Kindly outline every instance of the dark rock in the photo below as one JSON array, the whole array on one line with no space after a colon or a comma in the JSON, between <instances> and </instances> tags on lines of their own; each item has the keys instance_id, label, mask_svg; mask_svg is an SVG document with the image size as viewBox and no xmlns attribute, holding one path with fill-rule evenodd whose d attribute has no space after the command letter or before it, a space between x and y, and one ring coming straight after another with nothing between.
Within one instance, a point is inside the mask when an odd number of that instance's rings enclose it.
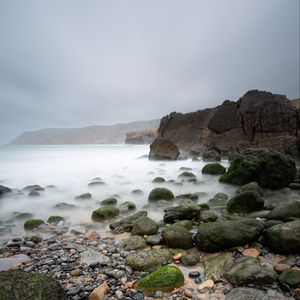
<instances>
[{"instance_id":1,"label":"dark rock","mask_svg":"<svg viewBox=\"0 0 300 300\"><path fill-rule=\"evenodd\" d=\"M217 220L218 216L214 211L208 210L203 210L205 211L201 211L199 217L200 221L207 223L208 222L213 222Z\"/></svg>"},{"instance_id":2,"label":"dark rock","mask_svg":"<svg viewBox=\"0 0 300 300\"><path fill-rule=\"evenodd\" d=\"M256 192L250 191L245 191L239 193L230 199L228 203L227 208L229 212L244 213L249 213L255 211L261 210L262 209L264 205L264 201L262 197Z\"/></svg>"},{"instance_id":3,"label":"dark rock","mask_svg":"<svg viewBox=\"0 0 300 300\"><path fill-rule=\"evenodd\" d=\"M78 208L78 206L76 206L76 205L63 202L57 204L53 207L56 209L63 210L72 210Z\"/></svg>"},{"instance_id":4,"label":"dark rock","mask_svg":"<svg viewBox=\"0 0 300 300\"><path fill-rule=\"evenodd\" d=\"M23 191L44 191L44 188L39 185L32 185L28 186L27 185L24 189L23 187Z\"/></svg>"},{"instance_id":5,"label":"dark rock","mask_svg":"<svg viewBox=\"0 0 300 300\"><path fill-rule=\"evenodd\" d=\"M63 217L59 216L50 216L47 221L48 223L57 225L59 222L64 222L65 220Z\"/></svg>"},{"instance_id":6,"label":"dark rock","mask_svg":"<svg viewBox=\"0 0 300 300\"><path fill-rule=\"evenodd\" d=\"M291 287L296 287L300 285L300 270L295 268L295 269L286 270L281 273L279 277L279 282L283 284L285 284Z\"/></svg>"},{"instance_id":7,"label":"dark rock","mask_svg":"<svg viewBox=\"0 0 300 300\"><path fill-rule=\"evenodd\" d=\"M189 274L189 277L194 278L199 277L201 274L197 271L193 271L189 272L188 276Z\"/></svg>"},{"instance_id":8,"label":"dark rock","mask_svg":"<svg viewBox=\"0 0 300 300\"><path fill-rule=\"evenodd\" d=\"M204 162L205 161L221 161L221 156L219 152L215 150L208 150L204 152L202 156Z\"/></svg>"},{"instance_id":9,"label":"dark rock","mask_svg":"<svg viewBox=\"0 0 300 300\"><path fill-rule=\"evenodd\" d=\"M178 200L186 199L197 200L199 199L199 195L196 193L188 193L184 194L181 194L176 196L175 199Z\"/></svg>"},{"instance_id":10,"label":"dark rock","mask_svg":"<svg viewBox=\"0 0 300 300\"><path fill-rule=\"evenodd\" d=\"M232 160L230 166L225 174L221 176L220 181L241 185L254 181L255 181L262 187L274 189L279 189L289 185L293 180L295 178L296 172L295 162L288 156L274 150L270 150L263 148L250 148L243 151Z\"/></svg>"},{"instance_id":11,"label":"dark rock","mask_svg":"<svg viewBox=\"0 0 300 300\"><path fill-rule=\"evenodd\" d=\"M135 210L136 210L136 206L135 203L134 203L131 201L127 201L125 202L121 204L120 203L119 209L121 213L126 213L131 212Z\"/></svg>"},{"instance_id":12,"label":"dark rock","mask_svg":"<svg viewBox=\"0 0 300 300\"><path fill-rule=\"evenodd\" d=\"M156 177L151 181L154 183L161 183L165 182L165 179L162 177Z\"/></svg>"},{"instance_id":13,"label":"dark rock","mask_svg":"<svg viewBox=\"0 0 300 300\"><path fill-rule=\"evenodd\" d=\"M112 197L110 198L108 198L101 201L100 204L106 206L113 206L117 204L117 199Z\"/></svg>"},{"instance_id":14,"label":"dark rock","mask_svg":"<svg viewBox=\"0 0 300 300\"><path fill-rule=\"evenodd\" d=\"M119 209L115 207L108 206L106 207L99 208L96 210L94 210L91 217L93 221L100 222L106 221L107 220L112 219L119 215Z\"/></svg>"},{"instance_id":15,"label":"dark rock","mask_svg":"<svg viewBox=\"0 0 300 300\"><path fill-rule=\"evenodd\" d=\"M166 227L162 232L162 238L164 243L171 248L189 249L193 247L193 240L191 235L189 231L183 227L175 225L173 225Z\"/></svg>"},{"instance_id":16,"label":"dark rock","mask_svg":"<svg viewBox=\"0 0 300 300\"><path fill-rule=\"evenodd\" d=\"M28 197L39 197L40 195L40 193L38 191L34 190L33 190L29 192Z\"/></svg>"},{"instance_id":17,"label":"dark rock","mask_svg":"<svg viewBox=\"0 0 300 300\"><path fill-rule=\"evenodd\" d=\"M149 193L148 200L150 202L156 202L160 200L166 200L171 201L174 199L174 195L169 189L165 188L155 188Z\"/></svg>"},{"instance_id":18,"label":"dark rock","mask_svg":"<svg viewBox=\"0 0 300 300\"><path fill-rule=\"evenodd\" d=\"M181 226L182 226L188 230L192 230L193 226L193 222L189 220L183 220L179 221L178 220L175 224L174 222L174 225Z\"/></svg>"},{"instance_id":19,"label":"dark rock","mask_svg":"<svg viewBox=\"0 0 300 300\"><path fill-rule=\"evenodd\" d=\"M216 222L204 223L199 226L198 231L195 237L195 241L196 245L200 250L208 252L214 252L232 247L243 245L248 243L256 239L259 235L263 229L263 225L261 221L250 219L240 219L242 220L230 221L220 221Z\"/></svg>"},{"instance_id":20,"label":"dark rock","mask_svg":"<svg viewBox=\"0 0 300 300\"><path fill-rule=\"evenodd\" d=\"M156 138L152 144L151 143L150 148L149 159L156 160L176 160L178 157L180 153L176 145L168 140L163 138Z\"/></svg>"},{"instance_id":21,"label":"dark rock","mask_svg":"<svg viewBox=\"0 0 300 300\"><path fill-rule=\"evenodd\" d=\"M134 235L130 237L130 238L122 240L120 243L120 247L124 248L124 249L129 251L133 250L137 250L146 248L147 246L146 242L143 237L142 237L138 235Z\"/></svg>"},{"instance_id":22,"label":"dark rock","mask_svg":"<svg viewBox=\"0 0 300 300\"><path fill-rule=\"evenodd\" d=\"M207 202L207 203L209 206L210 207L227 206L228 200L228 195L227 195L223 193L217 193L214 197Z\"/></svg>"},{"instance_id":23,"label":"dark rock","mask_svg":"<svg viewBox=\"0 0 300 300\"><path fill-rule=\"evenodd\" d=\"M132 234L135 235L143 235L141 236L148 235L155 235L157 232L159 228L158 224L153 220L147 217L142 217L133 222L132 230Z\"/></svg>"},{"instance_id":24,"label":"dark rock","mask_svg":"<svg viewBox=\"0 0 300 300\"><path fill-rule=\"evenodd\" d=\"M158 245L161 243L161 237L158 235L150 235L152 236L148 236L146 239L146 243L151 246Z\"/></svg>"},{"instance_id":25,"label":"dark rock","mask_svg":"<svg viewBox=\"0 0 300 300\"><path fill-rule=\"evenodd\" d=\"M202 172L203 174L218 175L224 174L226 172L226 168L220 164L218 163L208 163L210 164L206 164L202 169Z\"/></svg>"},{"instance_id":26,"label":"dark rock","mask_svg":"<svg viewBox=\"0 0 300 300\"><path fill-rule=\"evenodd\" d=\"M180 220L199 220L199 215L202 208L198 205L189 206L185 206L181 205L181 206L170 207L165 209L164 212L165 212L164 217L164 222L169 223L173 223Z\"/></svg>"},{"instance_id":27,"label":"dark rock","mask_svg":"<svg viewBox=\"0 0 300 300\"><path fill-rule=\"evenodd\" d=\"M33 214L24 212L25 213L23 213L15 212L17 213L13 213L13 215L14 219L19 220L26 220L31 219L33 218Z\"/></svg>"},{"instance_id":28,"label":"dark rock","mask_svg":"<svg viewBox=\"0 0 300 300\"><path fill-rule=\"evenodd\" d=\"M253 288L245 287L237 287L239 288L234 288L231 292L226 295L226 300L239 300L243 299L248 300L268 300L269 298L267 293L261 290Z\"/></svg>"},{"instance_id":29,"label":"dark rock","mask_svg":"<svg viewBox=\"0 0 300 300\"><path fill-rule=\"evenodd\" d=\"M263 189L256 183L258 182L251 182L247 184L238 188L236 192L237 194L245 192L255 192L261 196L265 195Z\"/></svg>"},{"instance_id":30,"label":"dark rock","mask_svg":"<svg viewBox=\"0 0 300 300\"><path fill-rule=\"evenodd\" d=\"M80 195L76 197L75 198L75 199L80 200L87 200L92 198L92 194L90 193L85 193Z\"/></svg>"},{"instance_id":31,"label":"dark rock","mask_svg":"<svg viewBox=\"0 0 300 300\"><path fill-rule=\"evenodd\" d=\"M296 201L294 202L289 203L282 205L280 205L274 208L266 217L267 219L272 220L276 220L289 221L293 219L294 218L299 218L300 214L300 201Z\"/></svg>"},{"instance_id":32,"label":"dark rock","mask_svg":"<svg viewBox=\"0 0 300 300\"><path fill-rule=\"evenodd\" d=\"M128 231L131 231L133 226L133 222L142 217L148 216L147 215L147 211L141 211L137 213L129 216L118 221L114 222L109 225L110 229L115 233L120 233Z\"/></svg>"},{"instance_id":33,"label":"dark rock","mask_svg":"<svg viewBox=\"0 0 300 300\"><path fill-rule=\"evenodd\" d=\"M193 266L197 265L200 261L200 254L196 252L188 252L188 253L182 256L180 260L183 265L186 266Z\"/></svg>"},{"instance_id":34,"label":"dark rock","mask_svg":"<svg viewBox=\"0 0 300 300\"><path fill-rule=\"evenodd\" d=\"M300 220L290 222L281 224L273 226L265 230L264 237L268 245L274 252L279 253L300 253Z\"/></svg>"},{"instance_id":35,"label":"dark rock","mask_svg":"<svg viewBox=\"0 0 300 300\"><path fill-rule=\"evenodd\" d=\"M32 230L38 227L43 224L44 224L44 221L39 219L29 219L31 220L27 220L24 224L24 229L27 230Z\"/></svg>"}]
</instances>

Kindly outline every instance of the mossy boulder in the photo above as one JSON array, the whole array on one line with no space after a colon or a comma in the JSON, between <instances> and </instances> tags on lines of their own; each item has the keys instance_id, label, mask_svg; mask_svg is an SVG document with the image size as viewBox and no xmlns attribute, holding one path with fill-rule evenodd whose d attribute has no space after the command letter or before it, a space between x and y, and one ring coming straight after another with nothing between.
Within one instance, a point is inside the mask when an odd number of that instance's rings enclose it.
<instances>
[{"instance_id":1,"label":"mossy boulder","mask_svg":"<svg viewBox=\"0 0 300 300\"><path fill-rule=\"evenodd\" d=\"M149 194L148 199L149 202L156 202L160 200L173 201L174 199L174 194L169 189L165 188L161 188L157 187L158 188L154 188Z\"/></svg>"},{"instance_id":2,"label":"mossy boulder","mask_svg":"<svg viewBox=\"0 0 300 300\"><path fill-rule=\"evenodd\" d=\"M265 195L263 190L257 183L258 182L251 182L238 188L236 193L238 194L241 193L248 191L253 192L255 192L261 196Z\"/></svg>"},{"instance_id":3,"label":"mossy boulder","mask_svg":"<svg viewBox=\"0 0 300 300\"><path fill-rule=\"evenodd\" d=\"M200 254L196 252L189 252L182 256L180 260L183 265L186 266L193 266L197 265L200 261Z\"/></svg>"},{"instance_id":4,"label":"mossy boulder","mask_svg":"<svg viewBox=\"0 0 300 300\"><path fill-rule=\"evenodd\" d=\"M290 221L294 219L292 218L300 218L300 201L295 201L289 203L280 205L271 210L271 211L266 217L267 219L271 220L275 220Z\"/></svg>"},{"instance_id":5,"label":"mossy boulder","mask_svg":"<svg viewBox=\"0 0 300 300\"><path fill-rule=\"evenodd\" d=\"M296 175L296 169L294 160L290 157L284 154L274 150L270 150L263 148L251 148L243 151L232 160L226 173L220 177L220 181L239 185L243 185L254 181L258 183L261 187L273 189L279 189L289 185L294 179Z\"/></svg>"},{"instance_id":6,"label":"mossy boulder","mask_svg":"<svg viewBox=\"0 0 300 300\"><path fill-rule=\"evenodd\" d=\"M184 282L184 276L178 267L171 265L163 266L159 268L153 272L142 278L135 284L134 288L146 292L153 292L157 291L166 292L170 292L177 288L183 286Z\"/></svg>"},{"instance_id":7,"label":"mossy boulder","mask_svg":"<svg viewBox=\"0 0 300 300\"><path fill-rule=\"evenodd\" d=\"M125 213L132 212L136 210L136 206L134 202L130 201L125 201L127 202L124 202L120 204L119 209L121 213Z\"/></svg>"},{"instance_id":8,"label":"mossy boulder","mask_svg":"<svg viewBox=\"0 0 300 300\"><path fill-rule=\"evenodd\" d=\"M174 225L173 225L166 227L162 232L162 238L164 243L171 248L189 249L193 247L193 241L192 237L190 233L187 229L182 226Z\"/></svg>"},{"instance_id":9,"label":"mossy boulder","mask_svg":"<svg viewBox=\"0 0 300 300\"><path fill-rule=\"evenodd\" d=\"M63 217L59 216L50 216L47 221L49 224L54 224L56 225L60 222L64 222L65 220Z\"/></svg>"},{"instance_id":10,"label":"mossy boulder","mask_svg":"<svg viewBox=\"0 0 300 300\"><path fill-rule=\"evenodd\" d=\"M272 226L264 231L264 237L267 243L271 250L277 253L287 254L292 253L300 253L300 219L295 221L289 222Z\"/></svg>"},{"instance_id":11,"label":"mossy boulder","mask_svg":"<svg viewBox=\"0 0 300 300\"><path fill-rule=\"evenodd\" d=\"M119 209L115 207L111 206L107 206L107 207L98 208L98 209L93 211L91 219L96 222L102 222L107 220L112 219L119 215Z\"/></svg>"},{"instance_id":12,"label":"mossy boulder","mask_svg":"<svg viewBox=\"0 0 300 300\"><path fill-rule=\"evenodd\" d=\"M132 232L133 235L142 235L140 236L149 235L155 235L157 232L159 228L159 226L155 221L148 217L142 217L133 222Z\"/></svg>"},{"instance_id":13,"label":"mossy boulder","mask_svg":"<svg viewBox=\"0 0 300 300\"><path fill-rule=\"evenodd\" d=\"M38 227L43 224L44 224L44 221L39 219L29 219L31 220L27 220L24 224L24 229L27 230L32 230Z\"/></svg>"},{"instance_id":14,"label":"mossy boulder","mask_svg":"<svg viewBox=\"0 0 300 300\"><path fill-rule=\"evenodd\" d=\"M44 275L34 274L30 274L26 272L20 271L7 271L3 272L0 272L0 299L7 300L19 299L26 300L34 300L32 299L41 300L48 299L63 300L67 299L63 288L58 282L51 278Z\"/></svg>"},{"instance_id":15,"label":"mossy boulder","mask_svg":"<svg viewBox=\"0 0 300 300\"><path fill-rule=\"evenodd\" d=\"M199 217L200 221L207 223L208 222L213 222L217 220L218 216L214 211L208 210L203 210L205 211L201 211Z\"/></svg>"},{"instance_id":16,"label":"mossy boulder","mask_svg":"<svg viewBox=\"0 0 300 300\"><path fill-rule=\"evenodd\" d=\"M174 225L181 226L182 226L188 230L192 230L193 228L193 222L189 220L183 220L179 221L178 220L175 224L174 222Z\"/></svg>"},{"instance_id":17,"label":"mossy boulder","mask_svg":"<svg viewBox=\"0 0 300 300\"><path fill-rule=\"evenodd\" d=\"M197 205L188 205L190 206L183 205L179 205L181 206L169 207L164 210L165 213L163 219L164 217L164 222L169 223L173 223L180 220L199 220L199 215L201 210L202 210L201 206Z\"/></svg>"},{"instance_id":18,"label":"mossy boulder","mask_svg":"<svg viewBox=\"0 0 300 300\"><path fill-rule=\"evenodd\" d=\"M228 198L229 198L227 194L223 193L217 193L214 197L207 202L208 206L211 207L226 206L228 203Z\"/></svg>"},{"instance_id":19,"label":"mossy boulder","mask_svg":"<svg viewBox=\"0 0 300 300\"><path fill-rule=\"evenodd\" d=\"M117 199L113 197L109 197L111 198L107 198L101 201L100 204L100 205L107 206L113 206L117 204Z\"/></svg>"},{"instance_id":20,"label":"mossy boulder","mask_svg":"<svg viewBox=\"0 0 300 300\"><path fill-rule=\"evenodd\" d=\"M206 164L202 169L202 172L203 174L218 175L224 174L226 172L226 168L220 164L218 163L208 163L210 164Z\"/></svg>"},{"instance_id":21,"label":"mossy boulder","mask_svg":"<svg viewBox=\"0 0 300 300\"><path fill-rule=\"evenodd\" d=\"M261 221L253 219L244 218L237 220L221 221L206 223L201 224L195 237L195 243L199 250L207 252L214 252L226 249L233 247L247 244L257 239L264 227Z\"/></svg>"},{"instance_id":22,"label":"mossy boulder","mask_svg":"<svg viewBox=\"0 0 300 300\"><path fill-rule=\"evenodd\" d=\"M300 285L300 270L295 268L294 269L286 270L281 273L279 277L279 282L283 284L287 285L291 287L296 287Z\"/></svg>"},{"instance_id":23,"label":"mossy boulder","mask_svg":"<svg viewBox=\"0 0 300 300\"><path fill-rule=\"evenodd\" d=\"M195 174L191 172L185 171L186 172L182 172L178 177L178 179L182 180L183 181L193 182L197 181L197 178Z\"/></svg>"},{"instance_id":24,"label":"mossy boulder","mask_svg":"<svg viewBox=\"0 0 300 300\"><path fill-rule=\"evenodd\" d=\"M161 177L156 177L151 181L154 183L162 183L166 181L165 178Z\"/></svg>"},{"instance_id":25,"label":"mossy boulder","mask_svg":"<svg viewBox=\"0 0 300 300\"><path fill-rule=\"evenodd\" d=\"M249 213L255 211L257 211L262 209L264 205L264 200L257 192L253 191L244 191L239 193L230 199L228 203L227 208L229 212L244 213Z\"/></svg>"}]
</instances>

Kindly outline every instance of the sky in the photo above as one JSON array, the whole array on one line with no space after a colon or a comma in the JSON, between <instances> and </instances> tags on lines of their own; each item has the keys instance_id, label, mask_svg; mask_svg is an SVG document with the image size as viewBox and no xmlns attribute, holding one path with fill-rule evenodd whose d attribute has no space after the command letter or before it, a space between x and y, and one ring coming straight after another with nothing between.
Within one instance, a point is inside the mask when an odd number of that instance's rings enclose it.
<instances>
[{"instance_id":1,"label":"sky","mask_svg":"<svg viewBox=\"0 0 300 300\"><path fill-rule=\"evenodd\" d=\"M188 112L218 105L226 99L237 100L248 90L258 89L286 95L289 99L299 98L299 0L150 0L44 0L0 0L0 143L7 143L22 132L44 128L75 127L110 124L159 118L173 111Z\"/></svg>"}]
</instances>

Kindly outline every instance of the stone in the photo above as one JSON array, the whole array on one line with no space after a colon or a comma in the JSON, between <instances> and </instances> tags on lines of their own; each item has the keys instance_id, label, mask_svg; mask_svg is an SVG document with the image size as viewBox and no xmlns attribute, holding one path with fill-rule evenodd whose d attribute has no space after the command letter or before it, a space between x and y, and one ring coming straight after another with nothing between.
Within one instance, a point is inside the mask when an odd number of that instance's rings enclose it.
<instances>
[{"instance_id":1,"label":"stone","mask_svg":"<svg viewBox=\"0 0 300 300\"><path fill-rule=\"evenodd\" d=\"M96 210L94 210L91 217L93 221L97 222L101 222L112 219L119 215L119 209L115 207L109 206L105 207L99 208Z\"/></svg>"},{"instance_id":2,"label":"stone","mask_svg":"<svg viewBox=\"0 0 300 300\"><path fill-rule=\"evenodd\" d=\"M125 145L126 144L136 144L134 145L140 144L151 144L157 136L157 128L150 128L148 129L144 129L126 133Z\"/></svg>"},{"instance_id":3,"label":"stone","mask_svg":"<svg viewBox=\"0 0 300 300\"><path fill-rule=\"evenodd\" d=\"M182 205L180 206L170 207L165 209L164 212L164 216L163 218L165 223L173 223L180 220L199 220L199 216L200 212L202 209L202 207L198 205L194 205L188 206Z\"/></svg>"},{"instance_id":4,"label":"stone","mask_svg":"<svg viewBox=\"0 0 300 300\"><path fill-rule=\"evenodd\" d=\"M133 222L132 231L131 231L133 235L142 235L140 236L149 235L155 235L157 232L159 228L159 225L153 220L148 217L142 217Z\"/></svg>"},{"instance_id":5,"label":"stone","mask_svg":"<svg viewBox=\"0 0 300 300\"><path fill-rule=\"evenodd\" d=\"M92 194L87 192L88 193L84 193L80 195L75 197L76 200L88 200L92 198Z\"/></svg>"},{"instance_id":6,"label":"stone","mask_svg":"<svg viewBox=\"0 0 300 300\"><path fill-rule=\"evenodd\" d=\"M300 285L300 270L295 268L294 269L286 270L281 273L279 277L279 282L283 284L285 284L291 287L296 287Z\"/></svg>"},{"instance_id":7,"label":"stone","mask_svg":"<svg viewBox=\"0 0 300 300\"><path fill-rule=\"evenodd\" d=\"M143 249L147 247L147 244L144 238L138 235L134 235L130 237L130 238L122 240L120 243L120 247L127 251Z\"/></svg>"},{"instance_id":8,"label":"stone","mask_svg":"<svg viewBox=\"0 0 300 300\"><path fill-rule=\"evenodd\" d=\"M130 201L126 201L126 202L121 203L119 207L119 209L121 213L127 213L132 212L136 210L136 206L134 202Z\"/></svg>"},{"instance_id":9,"label":"stone","mask_svg":"<svg viewBox=\"0 0 300 300\"><path fill-rule=\"evenodd\" d=\"M174 199L174 194L169 189L165 188L155 188L149 193L148 200L150 202L158 202L156 201L162 200L173 201Z\"/></svg>"},{"instance_id":10,"label":"stone","mask_svg":"<svg viewBox=\"0 0 300 300\"><path fill-rule=\"evenodd\" d=\"M10 193L11 191L11 189L5 186L1 185L0 186L0 198L7 193Z\"/></svg>"},{"instance_id":11,"label":"stone","mask_svg":"<svg viewBox=\"0 0 300 300\"><path fill-rule=\"evenodd\" d=\"M63 217L59 216L50 216L47 221L49 224L53 224L56 225L60 223L60 222L64 222L65 220Z\"/></svg>"},{"instance_id":12,"label":"stone","mask_svg":"<svg viewBox=\"0 0 300 300\"><path fill-rule=\"evenodd\" d=\"M200 254L196 252L189 252L187 253L181 257L180 262L185 266L193 266L197 265L200 261Z\"/></svg>"},{"instance_id":13,"label":"stone","mask_svg":"<svg viewBox=\"0 0 300 300\"><path fill-rule=\"evenodd\" d=\"M239 288L235 288L230 292L226 295L226 300L239 300L243 299L248 300L268 300L269 298L267 293L261 290L255 288L243 287L237 287Z\"/></svg>"},{"instance_id":14,"label":"stone","mask_svg":"<svg viewBox=\"0 0 300 300\"><path fill-rule=\"evenodd\" d=\"M19 213L18 212L13 214L14 219L19 220L25 220L32 219L34 215L31 213L25 213L27 212Z\"/></svg>"},{"instance_id":15,"label":"stone","mask_svg":"<svg viewBox=\"0 0 300 300\"><path fill-rule=\"evenodd\" d=\"M243 256L247 256L257 258L260 254L260 253L257 249L253 248L248 248L244 250L243 249L243 253L242 251Z\"/></svg>"},{"instance_id":16,"label":"stone","mask_svg":"<svg viewBox=\"0 0 300 300\"><path fill-rule=\"evenodd\" d=\"M267 243L271 250L277 253L287 254L292 253L300 253L300 219L295 221L280 224L267 228L264 232L264 237Z\"/></svg>"},{"instance_id":17,"label":"stone","mask_svg":"<svg viewBox=\"0 0 300 300\"><path fill-rule=\"evenodd\" d=\"M193 222L189 220L183 220L179 221L173 224L175 225L182 226L188 230L189 230L189 231L193 229Z\"/></svg>"},{"instance_id":18,"label":"stone","mask_svg":"<svg viewBox=\"0 0 300 300\"><path fill-rule=\"evenodd\" d=\"M210 164L206 164L202 169L202 173L204 174L215 175L220 175L225 173L226 172L226 168L220 164L218 163L208 163Z\"/></svg>"},{"instance_id":19,"label":"stone","mask_svg":"<svg viewBox=\"0 0 300 300\"><path fill-rule=\"evenodd\" d=\"M76 205L63 202L59 203L57 203L54 207L55 209L64 210L72 210L78 208L78 206Z\"/></svg>"},{"instance_id":20,"label":"stone","mask_svg":"<svg viewBox=\"0 0 300 300\"><path fill-rule=\"evenodd\" d=\"M133 222L142 217L148 216L147 215L147 211L141 211L134 214L124 218L118 221L114 222L109 225L109 228L115 233L119 233L131 231L133 226Z\"/></svg>"},{"instance_id":21,"label":"stone","mask_svg":"<svg viewBox=\"0 0 300 300\"><path fill-rule=\"evenodd\" d=\"M220 181L241 185L254 181L256 181L261 187L273 189L279 189L288 186L294 179L296 175L296 169L294 160L292 158L277 151L264 148L250 148L243 151L230 162L230 166L225 174L220 177Z\"/></svg>"},{"instance_id":22,"label":"stone","mask_svg":"<svg viewBox=\"0 0 300 300\"><path fill-rule=\"evenodd\" d=\"M39 197L40 195L40 193L38 191L34 190L33 190L28 193L28 197Z\"/></svg>"},{"instance_id":23,"label":"stone","mask_svg":"<svg viewBox=\"0 0 300 300\"><path fill-rule=\"evenodd\" d=\"M207 150L203 153L202 157L203 161L221 161L221 156L219 152L215 150Z\"/></svg>"},{"instance_id":24,"label":"stone","mask_svg":"<svg viewBox=\"0 0 300 300\"><path fill-rule=\"evenodd\" d=\"M100 235L97 231L93 230L94 231L90 231L85 234L84 237L86 240L94 240L99 238L100 236Z\"/></svg>"},{"instance_id":25,"label":"stone","mask_svg":"<svg viewBox=\"0 0 300 300\"><path fill-rule=\"evenodd\" d=\"M88 299L91 300L104 300L106 296L106 294L109 288L107 284L108 283L102 283L101 285L93 290Z\"/></svg>"},{"instance_id":26,"label":"stone","mask_svg":"<svg viewBox=\"0 0 300 300\"><path fill-rule=\"evenodd\" d=\"M280 205L271 210L269 214L265 217L268 219L271 220L275 220L290 221L294 219L292 218L299 218L300 214L300 201L296 201L289 203Z\"/></svg>"},{"instance_id":27,"label":"stone","mask_svg":"<svg viewBox=\"0 0 300 300\"><path fill-rule=\"evenodd\" d=\"M261 196L261 198L264 194L264 193L263 189L256 183L258 182L249 182L249 183L238 188L236 192L237 194L242 193L247 191L248 192L255 192Z\"/></svg>"},{"instance_id":28,"label":"stone","mask_svg":"<svg viewBox=\"0 0 300 300\"><path fill-rule=\"evenodd\" d=\"M27 230L32 230L38 227L43 224L44 224L44 221L39 219L29 219L31 220L27 220L24 224L24 229Z\"/></svg>"},{"instance_id":29,"label":"stone","mask_svg":"<svg viewBox=\"0 0 300 300\"><path fill-rule=\"evenodd\" d=\"M291 265L287 264L279 263L275 265L274 268L275 271L280 274L281 273L284 271L289 270L291 269Z\"/></svg>"},{"instance_id":30,"label":"stone","mask_svg":"<svg viewBox=\"0 0 300 300\"><path fill-rule=\"evenodd\" d=\"M225 265L223 272L224 277L229 280L232 284L236 285L240 285L253 283L257 285L271 284L277 280L278 276L271 265L265 262L261 262L261 261L255 258L251 257L242 257L229 264Z\"/></svg>"},{"instance_id":31,"label":"stone","mask_svg":"<svg viewBox=\"0 0 300 300\"><path fill-rule=\"evenodd\" d=\"M162 183L166 181L163 177L156 177L151 181L154 183Z\"/></svg>"},{"instance_id":32,"label":"stone","mask_svg":"<svg viewBox=\"0 0 300 300\"><path fill-rule=\"evenodd\" d=\"M149 159L154 160L176 160L178 157L180 153L177 146L175 144L168 140L163 138L156 138L152 144L150 146Z\"/></svg>"},{"instance_id":33,"label":"stone","mask_svg":"<svg viewBox=\"0 0 300 300\"><path fill-rule=\"evenodd\" d=\"M130 253L126 258L126 263L130 266L135 270L142 271L144 271L155 268L167 263L172 257L172 255L169 249L161 249L157 250L153 249L150 249L146 250L140 250L133 253Z\"/></svg>"},{"instance_id":34,"label":"stone","mask_svg":"<svg viewBox=\"0 0 300 300\"><path fill-rule=\"evenodd\" d=\"M136 283L134 287L145 292L153 292L157 291L166 292L170 292L177 288L183 286L184 282L184 276L180 270L180 269L172 265L164 266L159 268L153 272L142 278Z\"/></svg>"},{"instance_id":35,"label":"stone","mask_svg":"<svg viewBox=\"0 0 300 300\"><path fill-rule=\"evenodd\" d=\"M228 200L228 195L227 195L223 193L217 193L214 197L207 202L208 206L210 207L227 206Z\"/></svg>"},{"instance_id":36,"label":"stone","mask_svg":"<svg viewBox=\"0 0 300 300\"><path fill-rule=\"evenodd\" d=\"M162 239L165 244L171 248L189 249L193 247L193 240L191 235L188 230L181 226L173 225L166 227L162 232Z\"/></svg>"},{"instance_id":37,"label":"stone","mask_svg":"<svg viewBox=\"0 0 300 300\"><path fill-rule=\"evenodd\" d=\"M0 273L0 299L19 299L26 300L37 299L37 294L39 299L50 299L63 300L67 299L64 290L58 282L51 278L44 275L34 274L30 274L26 272L22 271L5 271Z\"/></svg>"},{"instance_id":38,"label":"stone","mask_svg":"<svg viewBox=\"0 0 300 300\"><path fill-rule=\"evenodd\" d=\"M257 192L249 191L245 191L239 193L230 199L227 205L227 208L229 212L244 213L249 213L255 211L261 210L263 208L264 204L264 200Z\"/></svg>"},{"instance_id":39,"label":"stone","mask_svg":"<svg viewBox=\"0 0 300 300\"><path fill-rule=\"evenodd\" d=\"M245 218L240 220L228 221L220 221L216 222L204 223L199 226L198 231L195 237L195 243L199 250L209 252L214 252L241 245L247 244L257 239L263 229L263 225L261 221L250 219Z\"/></svg>"},{"instance_id":40,"label":"stone","mask_svg":"<svg viewBox=\"0 0 300 300\"><path fill-rule=\"evenodd\" d=\"M152 236L147 236L146 241L147 244L151 246L159 245L161 242L161 237L158 235L150 235Z\"/></svg>"},{"instance_id":41,"label":"stone","mask_svg":"<svg viewBox=\"0 0 300 300\"><path fill-rule=\"evenodd\" d=\"M197 287L198 291L201 291L207 288L209 289L214 287L214 281L212 279L208 279L206 280Z\"/></svg>"},{"instance_id":42,"label":"stone","mask_svg":"<svg viewBox=\"0 0 300 300\"><path fill-rule=\"evenodd\" d=\"M208 222L213 222L217 220L218 216L214 211L208 210L203 210L205 211L201 211L199 217L200 221L207 223Z\"/></svg>"},{"instance_id":43,"label":"stone","mask_svg":"<svg viewBox=\"0 0 300 300\"><path fill-rule=\"evenodd\" d=\"M117 204L117 199L112 197L110 198L105 199L100 202L100 205L107 206L113 206Z\"/></svg>"}]
</instances>

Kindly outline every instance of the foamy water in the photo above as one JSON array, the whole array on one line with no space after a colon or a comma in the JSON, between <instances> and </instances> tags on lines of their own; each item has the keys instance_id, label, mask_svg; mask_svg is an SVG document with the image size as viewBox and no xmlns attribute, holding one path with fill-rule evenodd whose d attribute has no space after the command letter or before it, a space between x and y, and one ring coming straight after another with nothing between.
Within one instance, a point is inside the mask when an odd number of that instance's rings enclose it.
<instances>
[{"instance_id":1,"label":"foamy water","mask_svg":"<svg viewBox=\"0 0 300 300\"><path fill-rule=\"evenodd\" d=\"M118 204L127 201L133 201L139 210L146 204L149 192L157 186L166 187L172 190L175 195L186 193L199 192L203 193L199 199L199 203L205 203L215 194L219 192L225 192L230 195L234 192L235 188L229 185L218 183L218 176L202 175L201 170L205 163L201 161L184 160L171 162L152 161L140 157L148 153L149 146L123 145L89 145L71 146L0 146L0 184L17 190L14 193L0 199L0 219L3 225L10 223L11 229L11 234L23 234L23 221L13 221L12 217L14 212L24 212L33 213L35 218L46 220L52 215L60 215L65 217L69 226L75 226L82 223L91 222L91 212L100 206L97 202L117 194ZM196 175L199 183L195 184L186 182L181 185L170 183L151 183L156 176L161 176L167 180L176 180L181 171L180 167L192 168L191 172ZM40 192L42 196L33 198L28 197L28 191L21 191L24 187L35 184L45 187L45 191ZM58 210L53 208L56 203L64 202L77 205L77 210ZM162 219L164 209L149 211L149 215L158 221ZM85 192L89 192L93 195L91 200L76 200L75 197ZM87 185L96 177L100 177L105 185L91 187ZM130 194L133 189L141 189L145 194L138 196ZM223 165L227 166L227 161L222 161ZM46 188L50 185L56 188ZM4 238L0 236L0 240Z\"/></svg>"}]
</instances>

